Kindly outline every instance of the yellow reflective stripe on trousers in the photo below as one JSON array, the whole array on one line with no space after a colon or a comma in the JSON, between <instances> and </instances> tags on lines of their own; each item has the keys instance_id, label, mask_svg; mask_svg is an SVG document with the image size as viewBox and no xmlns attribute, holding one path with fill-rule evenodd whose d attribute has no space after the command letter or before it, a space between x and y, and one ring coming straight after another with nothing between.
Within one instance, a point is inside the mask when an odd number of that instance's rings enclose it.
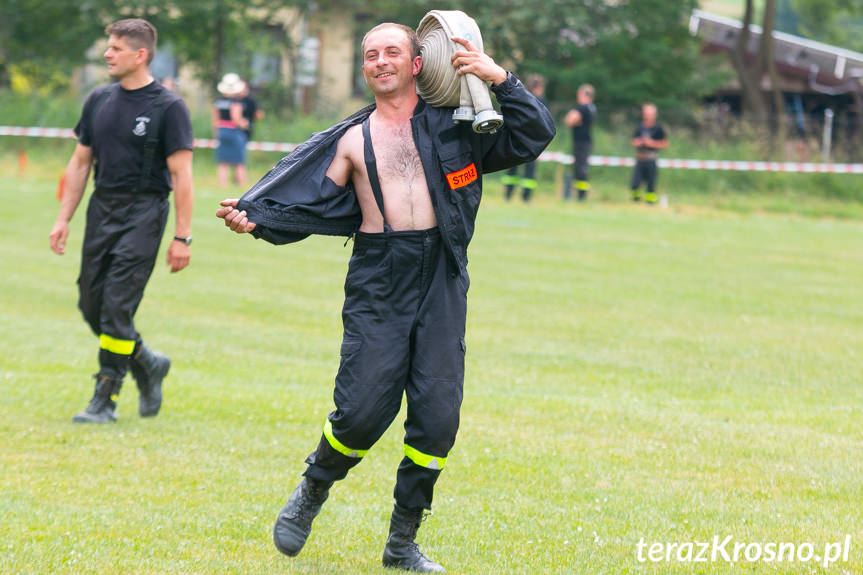
<instances>
[{"instance_id":1,"label":"yellow reflective stripe on trousers","mask_svg":"<svg viewBox=\"0 0 863 575\"><path fill-rule=\"evenodd\" d=\"M580 190L589 190L590 186L589 181L577 180L576 183L576 188Z\"/></svg>"},{"instance_id":2,"label":"yellow reflective stripe on trousers","mask_svg":"<svg viewBox=\"0 0 863 575\"><path fill-rule=\"evenodd\" d=\"M363 458L368 452L368 450L357 450L347 447L336 439L333 433L331 420L327 419L325 423L323 432L325 437L332 448L348 457L357 458Z\"/></svg>"},{"instance_id":3,"label":"yellow reflective stripe on trousers","mask_svg":"<svg viewBox=\"0 0 863 575\"><path fill-rule=\"evenodd\" d=\"M538 184L537 180L528 178L522 178L521 183L522 187L526 189L533 190L537 188Z\"/></svg>"},{"instance_id":4,"label":"yellow reflective stripe on trousers","mask_svg":"<svg viewBox=\"0 0 863 575\"><path fill-rule=\"evenodd\" d=\"M442 470L445 466L447 458L445 457L437 457L423 453L406 444L404 446L404 454L416 464L422 467L430 469Z\"/></svg>"},{"instance_id":5,"label":"yellow reflective stripe on trousers","mask_svg":"<svg viewBox=\"0 0 863 575\"><path fill-rule=\"evenodd\" d=\"M135 345L135 340L123 340L114 338L105 334L100 334L100 348L119 355L132 355Z\"/></svg>"}]
</instances>

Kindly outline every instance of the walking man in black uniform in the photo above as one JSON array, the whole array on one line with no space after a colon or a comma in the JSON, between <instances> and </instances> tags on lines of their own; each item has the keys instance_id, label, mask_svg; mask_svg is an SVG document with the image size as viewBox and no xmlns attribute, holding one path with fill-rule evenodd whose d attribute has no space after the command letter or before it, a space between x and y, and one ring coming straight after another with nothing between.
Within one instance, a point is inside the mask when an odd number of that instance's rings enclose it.
<instances>
[{"instance_id":1,"label":"walking man in black uniform","mask_svg":"<svg viewBox=\"0 0 863 575\"><path fill-rule=\"evenodd\" d=\"M577 90L577 106L569 111L565 117L564 122L571 130L573 145L574 165L573 172L566 177L563 198L568 201L571 197L571 189L573 178L575 181L578 200L584 202L590 190L589 175L589 161L592 148L592 127L596 112L596 108L594 104L594 87L588 84L583 84Z\"/></svg>"},{"instance_id":2,"label":"walking man in black uniform","mask_svg":"<svg viewBox=\"0 0 863 575\"><path fill-rule=\"evenodd\" d=\"M94 394L87 408L72 419L77 423L102 423L116 421L116 401L127 369L131 369L139 389L139 414L144 417L157 415L162 403L161 384L171 365L168 357L148 349L132 321L156 261L169 210L168 193L174 188L176 216L175 234L167 251L167 263L174 273L189 265L193 200L192 179L193 137L188 109L180 97L154 81L148 69L155 53L157 31L148 21L127 18L107 26L108 47L104 55L110 76L119 82L97 89L88 97L75 131L79 141L66 169L61 208L50 235L51 249L62 256L69 233L69 223L85 192L90 170L94 165L95 187L88 206L79 283L79 306L87 323L99 338L99 365Z\"/></svg>"},{"instance_id":3,"label":"walking man in black uniform","mask_svg":"<svg viewBox=\"0 0 863 575\"><path fill-rule=\"evenodd\" d=\"M640 186L643 181L646 185L647 191L644 197L647 204L655 204L658 199L655 189L658 172L656 160L658 151L666 148L668 143L664 129L657 122L657 107L651 103L645 103L642 107L642 121L633 134L632 146L636 148L636 163L632 173L631 186L632 200L637 202L641 200Z\"/></svg>"},{"instance_id":4,"label":"walking man in black uniform","mask_svg":"<svg viewBox=\"0 0 863 575\"><path fill-rule=\"evenodd\" d=\"M482 192L482 173L505 169L535 159L554 136L554 125L547 108L514 77L464 39L453 39L462 46L452 58L452 65L491 83L506 123L496 134L474 134L469 124L454 124L451 108L433 108L417 96L415 78L423 64L414 30L397 24L381 24L368 32L362 43L363 74L375 97L375 103L309 140L284 159L239 201L225 199L217 213L232 230L279 243L297 241L313 233L354 236L354 246L346 281L340 366L333 393L336 409L328 415L317 449L307 458L304 476L277 518L273 534L277 549L292 557L300 552L333 482L344 478L391 424L406 393L408 406L403 460L398 468L389 536L383 554L383 565L427 573L445 572L442 566L421 554L414 540L425 509L431 509L435 482L445 466L458 429L464 372L466 298L469 283L466 254Z\"/></svg>"}]
</instances>

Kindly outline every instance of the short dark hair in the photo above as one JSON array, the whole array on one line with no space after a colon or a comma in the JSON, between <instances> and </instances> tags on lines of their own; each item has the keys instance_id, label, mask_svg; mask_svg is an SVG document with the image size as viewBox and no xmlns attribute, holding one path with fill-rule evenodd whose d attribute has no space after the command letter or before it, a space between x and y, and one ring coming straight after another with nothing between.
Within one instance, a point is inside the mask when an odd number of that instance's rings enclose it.
<instances>
[{"instance_id":1,"label":"short dark hair","mask_svg":"<svg viewBox=\"0 0 863 575\"><path fill-rule=\"evenodd\" d=\"M151 63L155 55L156 50L157 34L156 28L152 24L145 20L141 19L123 19L106 26L105 34L125 38L131 46L136 49L147 49L147 65Z\"/></svg>"},{"instance_id":2,"label":"short dark hair","mask_svg":"<svg viewBox=\"0 0 863 575\"><path fill-rule=\"evenodd\" d=\"M526 86L529 91L533 92L538 89L545 87L545 78L538 74L531 74L527 76L526 82Z\"/></svg>"},{"instance_id":3,"label":"short dark hair","mask_svg":"<svg viewBox=\"0 0 863 575\"><path fill-rule=\"evenodd\" d=\"M411 51L411 58L413 59L420 56L420 42L414 29L408 26L396 23L386 22L377 25L368 31L362 39L361 48L364 53L365 42L368 36L372 33L385 28L395 28L404 32L408 39Z\"/></svg>"}]
</instances>

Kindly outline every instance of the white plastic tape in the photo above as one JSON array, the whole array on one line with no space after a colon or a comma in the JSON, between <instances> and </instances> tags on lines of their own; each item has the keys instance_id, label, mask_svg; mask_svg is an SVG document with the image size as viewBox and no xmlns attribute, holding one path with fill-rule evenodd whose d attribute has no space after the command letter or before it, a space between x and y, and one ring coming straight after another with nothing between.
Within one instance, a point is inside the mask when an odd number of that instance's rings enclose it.
<instances>
[{"instance_id":1,"label":"white plastic tape","mask_svg":"<svg viewBox=\"0 0 863 575\"><path fill-rule=\"evenodd\" d=\"M761 172L814 173L863 174L863 164L859 163L766 162L758 161L683 159L661 159L656 160L660 168L680 169ZM0 136L55 138L76 139L73 130L64 128L0 126ZM247 150L289 153L296 148L298 144L288 143L252 141L247 143ZM626 157L591 155L590 164L596 166L619 167L632 167L635 163L634 158ZM537 160L541 162L551 162L569 165L575 163L572 155L560 152L546 151ZM204 148L215 149L219 143L215 139L194 139L195 148Z\"/></svg>"}]
</instances>

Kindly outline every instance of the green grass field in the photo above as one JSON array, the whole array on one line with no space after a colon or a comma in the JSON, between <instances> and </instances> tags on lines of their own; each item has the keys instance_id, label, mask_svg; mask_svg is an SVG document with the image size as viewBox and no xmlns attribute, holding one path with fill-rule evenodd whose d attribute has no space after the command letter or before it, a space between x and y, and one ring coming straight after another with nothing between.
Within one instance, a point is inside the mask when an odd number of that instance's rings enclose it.
<instances>
[{"instance_id":1,"label":"green grass field","mask_svg":"<svg viewBox=\"0 0 863 575\"><path fill-rule=\"evenodd\" d=\"M654 209L606 200L566 206L547 196L529 207L504 203L491 179L471 250L467 370L460 436L438 485L435 512L420 531L421 548L456 574L551 573L863 573L863 375L863 225L859 219L823 219L718 210L710 204ZM1 155L0 268L0 572L35 574L386 573L380 566L396 467L401 457L401 418L329 499L301 556L280 557L269 538L274 518L297 481L331 406L332 381L338 364L342 287L350 250L338 238L315 238L280 248L229 233L213 216L218 200L232 192L215 190L212 166L204 153L196 163L197 201L192 266L172 277L160 261L138 314L138 326L152 346L173 356L163 412L153 421L137 417L134 382L127 379L117 424L91 428L70 423L90 398L98 345L76 310L76 282L84 213L79 208L66 257L51 254L47 237L58 208L53 192L71 146L17 174L13 155ZM850 559L825 568L813 563L638 562L636 543L709 541L814 543L816 549L851 536Z\"/></svg>"}]
</instances>

